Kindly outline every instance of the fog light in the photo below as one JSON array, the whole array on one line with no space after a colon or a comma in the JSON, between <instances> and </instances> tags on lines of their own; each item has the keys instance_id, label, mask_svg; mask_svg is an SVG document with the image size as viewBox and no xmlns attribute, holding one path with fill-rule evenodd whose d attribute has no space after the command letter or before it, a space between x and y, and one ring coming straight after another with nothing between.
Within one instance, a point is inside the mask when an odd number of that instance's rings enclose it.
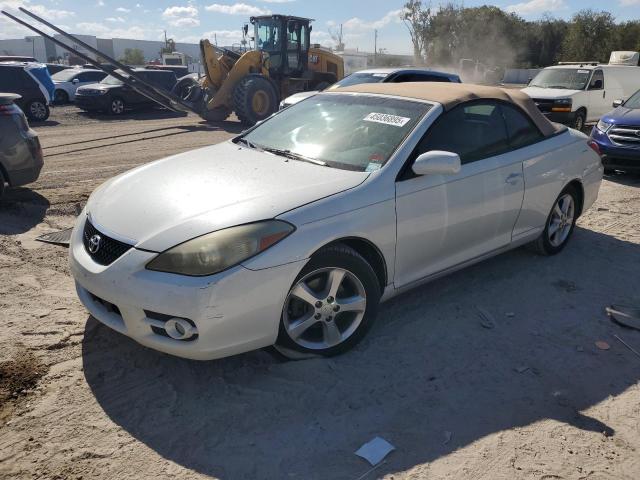
<instances>
[{"instance_id":1,"label":"fog light","mask_svg":"<svg viewBox=\"0 0 640 480\"><path fill-rule=\"evenodd\" d=\"M177 340L186 340L192 337L197 333L197 329L186 320L181 318L174 317L166 321L164 325L165 330L170 337Z\"/></svg>"}]
</instances>

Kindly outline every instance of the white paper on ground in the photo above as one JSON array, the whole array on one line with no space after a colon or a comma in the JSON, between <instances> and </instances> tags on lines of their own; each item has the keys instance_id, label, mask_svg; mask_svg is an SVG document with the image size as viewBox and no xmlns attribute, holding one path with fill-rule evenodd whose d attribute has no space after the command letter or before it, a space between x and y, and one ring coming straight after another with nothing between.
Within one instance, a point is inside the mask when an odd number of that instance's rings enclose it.
<instances>
[{"instance_id":1,"label":"white paper on ground","mask_svg":"<svg viewBox=\"0 0 640 480\"><path fill-rule=\"evenodd\" d=\"M395 447L385 440L380 437L376 437L367 443L366 443L355 452L355 454L367 460L373 467L384 459L391 451L395 450Z\"/></svg>"}]
</instances>

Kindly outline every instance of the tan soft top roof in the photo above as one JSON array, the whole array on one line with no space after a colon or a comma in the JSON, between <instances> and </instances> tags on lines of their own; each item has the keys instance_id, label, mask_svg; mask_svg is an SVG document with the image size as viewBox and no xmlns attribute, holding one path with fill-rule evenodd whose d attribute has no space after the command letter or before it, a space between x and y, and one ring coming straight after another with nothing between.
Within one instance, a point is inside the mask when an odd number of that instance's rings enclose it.
<instances>
[{"instance_id":1,"label":"tan soft top roof","mask_svg":"<svg viewBox=\"0 0 640 480\"><path fill-rule=\"evenodd\" d=\"M410 82L406 83L375 83L361 84L337 89L332 92L352 92L390 95L432 101L442 104L445 112L462 103L479 99L494 99L513 103L522 109L538 127L544 136L551 136L567 129L562 125L550 122L539 110L531 98L520 90L461 83L429 82Z\"/></svg>"}]
</instances>

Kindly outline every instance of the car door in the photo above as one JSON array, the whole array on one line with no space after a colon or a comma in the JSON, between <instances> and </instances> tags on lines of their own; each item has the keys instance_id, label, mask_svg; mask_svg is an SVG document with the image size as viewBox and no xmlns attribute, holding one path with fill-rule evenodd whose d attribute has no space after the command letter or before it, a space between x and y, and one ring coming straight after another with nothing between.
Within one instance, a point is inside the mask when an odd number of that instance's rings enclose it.
<instances>
[{"instance_id":1,"label":"car door","mask_svg":"<svg viewBox=\"0 0 640 480\"><path fill-rule=\"evenodd\" d=\"M465 103L440 116L421 140L396 184L397 233L395 283L400 287L479 257L508 245L522 204L524 189L522 170L523 158L511 154L506 123L498 101L482 100ZM419 154L433 150L441 150L459 153L462 165L458 174L414 176L409 166Z\"/></svg>"},{"instance_id":2,"label":"car door","mask_svg":"<svg viewBox=\"0 0 640 480\"><path fill-rule=\"evenodd\" d=\"M588 92L589 104L587 110L587 121L596 121L604 114L611 110L611 106L614 99L607 95L604 74L602 69L595 69L592 75L588 88Z\"/></svg>"}]
</instances>

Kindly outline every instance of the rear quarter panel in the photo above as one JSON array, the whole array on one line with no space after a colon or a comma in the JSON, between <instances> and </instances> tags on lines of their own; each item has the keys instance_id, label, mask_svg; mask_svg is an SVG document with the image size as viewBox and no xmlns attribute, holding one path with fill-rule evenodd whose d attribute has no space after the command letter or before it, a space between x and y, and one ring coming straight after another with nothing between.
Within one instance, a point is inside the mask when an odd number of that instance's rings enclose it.
<instances>
[{"instance_id":1,"label":"rear quarter panel","mask_svg":"<svg viewBox=\"0 0 640 480\"><path fill-rule=\"evenodd\" d=\"M590 207L597 197L603 170L600 158L587 144L588 136L569 128L567 131L527 148L532 149L528 159L524 161L523 167L525 190L521 212L514 229L513 236L514 241L531 236L536 236L543 230L550 211L560 192L573 180L577 180L583 185L584 195L583 211Z\"/></svg>"}]
</instances>

